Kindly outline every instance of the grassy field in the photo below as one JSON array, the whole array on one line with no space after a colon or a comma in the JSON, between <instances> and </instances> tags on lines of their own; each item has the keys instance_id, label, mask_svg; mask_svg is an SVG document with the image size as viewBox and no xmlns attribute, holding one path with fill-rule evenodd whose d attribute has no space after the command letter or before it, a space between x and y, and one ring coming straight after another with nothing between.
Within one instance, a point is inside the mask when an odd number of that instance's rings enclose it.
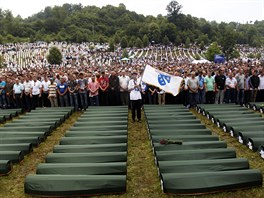
<instances>
[{"instance_id":1,"label":"grassy field","mask_svg":"<svg viewBox=\"0 0 264 198\"><path fill-rule=\"evenodd\" d=\"M129 114L128 133L128 157L127 190L126 194L101 196L103 198L124 198L128 197L143 198L157 198L180 197L194 197L217 198L259 198L264 197L264 189L263 187L247 189L236 191L197 196L176 196L164 194L161 189L159 180L149 139L145 119L143 115L143 123L131 123L131 114ZM55 131L53 132L51 136L30 154L26 156L24 160L19 164L14 166L13 171L8 176L0 177L0 198L28 198L33 196L24 195L24 180L26 175L35 173L36 167L39 163L44 162L45 157L53 148L58 143L60 139L78 118L82 113L74 113L68 120ZM216 127L215 125L211 124L209 120L193 111L194 114L199 118L216 134L221 138L219 139L226 141L229 147L235 148L237 152L237 157L246 157L250 162L251 168L259 168L264 174L264 162L257 153L254 153L239 143L233 138Z\"/></svg>"}]
</instances>

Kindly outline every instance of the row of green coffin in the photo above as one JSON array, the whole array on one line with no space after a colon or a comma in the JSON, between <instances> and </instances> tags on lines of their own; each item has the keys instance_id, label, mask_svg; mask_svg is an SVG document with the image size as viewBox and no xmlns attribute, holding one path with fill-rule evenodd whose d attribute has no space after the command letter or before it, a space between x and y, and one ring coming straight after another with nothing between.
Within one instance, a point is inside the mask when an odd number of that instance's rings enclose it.
<instances>
[{"instance_id":1,"label":"row of green coffin","mask_svg":"<svg viewBox=\"0 0 264 198\"><path fill-rule=\"evenodd\" d=\"M65 136L60 141L59 145L55 146L52 153L49 153L46 157L46 163L40 164L37 168L37 175L30 175L26 177L25 184L25 192L30 194L50 196L81 196L97 194L126 192L127 150L127 108L122 108L118 107L119 111L108 107L106 111L102 107L98 109L89 108L86 113L81 116L71 129L66 132Z\"/></svg>"},{"instance_id":2,"label":"row of green coffin","mask_svg":"<svg viewBox=\"0 0 264 198\"><path fill-rule=\"evenodd\" d=\"M53 109L49 108L50 109L39 109L23 115L18 119L10 123L6 123L3 127L0 128L0 160L8 161L7 162L6 166L1 166L0 175L10 173L11 169L10 163L17 163L24 159L24 155L25 155L32 151L34 147L38 146L50 133L54 129L60 125L72 112L72 108L56 109L61 111L59 113ZM59 121L52 121L57 119Z\"/></svg>"},{"instance_id":3,"label":"row of green coffin","mask_svg":"<svg viewBox=\"0 0 264 198\"><path fill-rule=\"evenodd\" d=\"M255 151L259 149L264 143L264 120L260 114L257 114L252 111L248 111L247 109L240 107L236 107L237 110L234 109L232 114L229 114L227 110L228 106L224 106L220 109L219 107L201 106L201 108L204 108L213 119L211 120L215 123L220 127L221 127L226 131L230 132L230 134L238 139L240 143L247 144L249 148Z\"/></svg>"},{"instance_id":4,"label":"row of green coffin","mask_svg":"<svg viewBox=\"0 0 264 198\"><path fill-rule=\"evenodd\" d=\"M256 110L262 112L260 113L264 113L264 101L262 102L255 102L251 103L251 102L245 105L247 106L247 107L252 109L256 111Z\"/></svg>"},{"instance_id":5,"label":"row of green coffin","mask_svg":"<svg viewBox=\"0 0 264 198\"><path fill-rule=\"evenodd\" d=\"M14 117L18 116L18 115L23 113L23 110L21 109L6 109L4 110L0 110L0 123L6 122L5 121L13 118Z\"/></svg>"},{"instance_id":6,"label":"row of green coffin","mask_svg":"<svg viewBox=\"0 0 264 198\"><path fill-rule=\"evenodd\" d=\"M157 163L162 180L164 192L181 194L206 193L206 192L238 188L243 186L248 186L261 185L262 181L261 173L257 170L248 170L249 167L247 159L236 159L236 152L232 149L226 149L226 142L217 141L218 137L212 136L213 140L209 138L211 132L207 129L203 128L195 129L194 124L188 124L188 120L193 119L189 115L187 120L185 116L181 111L187 111L180 109L180 118L176 115L179 110L174 108L174 115L166 119L163 113L160 112L163 110L157 110L157 114L156 116L153 112L149 118L148 109L145 108L154 149ZM161 145L156 141L162 138L183 141L183 145ZM163 119L159 120L158 117L161 113ZM185 124L179 124L183 119ZM199 140L203 135L205 139ZM223 179L227 180L224 183Z\"/></svg>"}]
</instances>

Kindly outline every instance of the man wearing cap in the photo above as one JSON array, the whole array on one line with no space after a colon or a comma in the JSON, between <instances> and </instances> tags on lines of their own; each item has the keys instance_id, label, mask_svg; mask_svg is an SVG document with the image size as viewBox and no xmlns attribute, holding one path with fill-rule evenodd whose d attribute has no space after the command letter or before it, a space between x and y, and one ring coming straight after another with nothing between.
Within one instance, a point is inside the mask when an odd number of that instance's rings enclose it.
<instances>
[{"instance_id":1,"label":"man wearing cap","mask_svg":"<svg viewBox=\"0 0 264 198\"><path fill-rule=\"evenodd\" d=\"M141 122L141 98L142 100L140 89L140 83L138 81L137 76L137 72L134 71L132 74L131 80L129 82L128 86L128 90L130 93L130 97L132 113L132 121L135 122L136 113L137 111L137 116L138 122Z\"/></svg>"}]
</instances>

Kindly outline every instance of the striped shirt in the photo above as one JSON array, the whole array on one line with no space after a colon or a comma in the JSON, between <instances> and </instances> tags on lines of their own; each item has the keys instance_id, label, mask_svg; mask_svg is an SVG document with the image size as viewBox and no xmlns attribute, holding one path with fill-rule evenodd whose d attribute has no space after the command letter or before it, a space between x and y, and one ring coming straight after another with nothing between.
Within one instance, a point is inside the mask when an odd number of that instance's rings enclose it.
<instances>
[{"instance_id":1,"label":"striped shirt","mask_svg":"<svg viewBox=\"0 0 264 198\"><path fill-rule=\"evenodd\" d=\"M57 85L54 81L54 83L49 85L48 87L49 91L49 97L56 97L57 95L57 91L56 93L57 87Z\"/></svg>"}]
</instances>

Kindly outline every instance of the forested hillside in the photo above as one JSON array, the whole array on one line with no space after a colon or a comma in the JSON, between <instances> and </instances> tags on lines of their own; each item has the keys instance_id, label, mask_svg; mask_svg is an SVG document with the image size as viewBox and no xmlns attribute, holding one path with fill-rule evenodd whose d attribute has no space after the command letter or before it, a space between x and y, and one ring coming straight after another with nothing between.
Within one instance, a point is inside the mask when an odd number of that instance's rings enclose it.
<instances>
[{"instance_id":1,"label":"forested hillside","mask_svg":"<svg viewBox=\"0 0 264 198\"><path fill-rule=\"evenodd\" d=\"M93 6L83 6L80 4L75 5L71 4L64 4L63 6L47 7L40 12L24 20L19 16L15 16L8 10L0 10L0 43L19 42L50 41L56 40L57 41L79 42L90 41L120 43L124 45L141 47L151 42L166 44L170 42L176 45L184 44L187 46L194 42L202 48L216 40L222 47L225 43L246 44L257 47L264 44L264 21L256 21L251 24L240 24L235 22L229 23L217 23L214 21L210 22L205 19L200 19L187 15L181 14L181 6L176 1L172 1L167 7L162 9L167 9L167 16L144 16L127 10L125 5L121 4L117 7L109 5L101 8Z\"/></svg>"}]
</instances>

